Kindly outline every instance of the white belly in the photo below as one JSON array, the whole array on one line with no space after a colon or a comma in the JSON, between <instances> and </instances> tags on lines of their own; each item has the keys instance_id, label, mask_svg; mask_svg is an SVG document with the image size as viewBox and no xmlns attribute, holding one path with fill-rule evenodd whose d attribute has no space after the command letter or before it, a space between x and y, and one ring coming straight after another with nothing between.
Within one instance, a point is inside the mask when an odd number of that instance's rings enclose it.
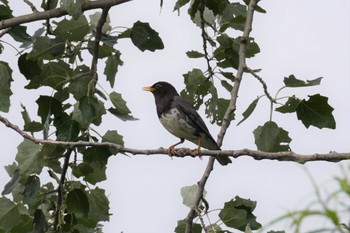
<instances>
[{"instance_id":1,"label":"white belly","mask_svg":"<svg viewBox=\"0 0 350 233\"><path fill-rule=\"evenodd\" d=\"M193 136L196 134L196 130L188 125L185 120L180 118L180 112L176 109L171 109L168 113L163 113L160 119L160 121L165 128L171 133L177 137L185 139L193 142L197 140L197 136Z\"/></svg>"}]
</instances>

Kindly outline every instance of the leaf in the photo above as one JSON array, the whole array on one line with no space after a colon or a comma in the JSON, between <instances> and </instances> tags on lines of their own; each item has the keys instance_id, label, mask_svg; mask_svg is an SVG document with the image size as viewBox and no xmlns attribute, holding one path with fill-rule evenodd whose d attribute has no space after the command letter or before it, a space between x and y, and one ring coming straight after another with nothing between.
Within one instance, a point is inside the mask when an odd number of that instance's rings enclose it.
<instances>
[{"instance_id":1,"label":"leaf","mask_svg":"<svg viewBox=\"0 0 350 233\"><path fill-rule=\"evenodd\" d=\"M25 53L19 57L18 61L18 65L20 72L24 75L26 79L30 81L28 85L25 86L26 89L36 89L41 86L41 67L38 60L32 60L28 59L28 55L29 54Z\"/></svg>"},{"instance_id":2,"label":"leaf","mask_svg":"<svg viewBox=\"0 0 350 233\"><path fill-rule=\"evenodd\" d=\"M83 177L85 181L86 181L94 185L98 182L102 181L106 179L106 174L105 174L107 162L111 154L111 150L107 147L92 147L87 149L82 152L83 156L83 163L80 163L79 165L74 168L73 173L76 177Z\"/></svg>"},{"instance_id":3,"label":"leaf","mask_svg":"<svg viewBox=\"0 0 350 233\"><path fill-rule=\"evenodd\" d=\"M43 65L41 69L41 78L40 85L48 86L51 87L56 90L61 90L65 84L69 81L70 77L73 76L73 71L70 67L70 65L61 60L57 61L59 62L50 62L46 64Z\"/></svg>"},{"instance_id":4,"label":"leaf","mask_svg":"<svg viewBox=\"0 0 350 233\"><path fill-rule=\"evenodd\" d=\"M321 79L324 77L320 77L312 80L303 81L303 80L296 79L294 75L290 75L289 77L285 77L284 79L284 83L286 87L305 87L318 85L321 83Z\"/></svg>"},{"instance_id":5,"label":"leaf","mask_svg":"<svg viewBox=\"0 0 350 233\"><path fill-rule=\"evenodd\" d=\"M13 173L11 177L11 180L5 185L4 189L1 194L2 195L6 195L11 193L14 188L17 184L20 179L19 171L17 168Z\"/></svg>"},{"instance_id":6,"label":"leaf","mask_svg":"<svg viewBox=\"0 0 350 233\"><path fill-rule=\"evenodd\" d=\"M70 20L64 19L58 23L56 28L53 33L55 35L59 37L63 40L74 41L82 41L84 38L89 32L89 25L87 20L83 14L79 18Z\"/></svg>"},{"instance_id":7,"label":"leaf","mask_svg":"<svg viewBox=\"0 0 350 233\"><path fill-rule=\"evenodd\" d=\"M22 42L23 44L19 47L25 47L27 43L30 43L32 38L31 37L27 32L26 33L27 27L25 26L15 26L10 30L8 34L15 40L18 42Z\"/></svg>"},{"instance_id":8,"label":"leaf","mask_svg":"<svg viewBox=\"0 0 350 233\"><path fill-rule=\"evenodd\" d=\"M184 80L186 87L181 93L181 96L187 100L192 106L198 110L200 106L201 106L203 102L203 98L209 93L209 89L212 85L212 83L204 76L203 72L199 69L193 69L193 70L182 76L184 76Z\"/></svg>"},{"instance_id":9,"label":"leaf","mask_svg":"<svg viewBox=\"0 0 350 233\"><path fill-rule=\"evenodd\" d=\"M52 114L57 116L58 115L63 111L61 102L54 98L49 96L40 96L36 102L38 105L38 110L37 114L41 117L41 123L44 124L49 119Z\"/></svg>"},{"instance_id":10,"label":"leaf","mask_svg":"<svg viewBox=\"0 0 350 233\"><path fill-rule=\"evenodd\" d=\"M253 112L255 109L260 98L256 98L248 107L242 114L243 115L243 119L239 122L238 122L237 126L247 119Z\"/></svg>"},{"instance_id":11,"label":"leaf","mask_svg":"<svg viewBox=\"0 0 350 233\"><path fill-rule=\"evenodd\" d=\"M267 121L263 126L259 126L253 131L255 139L255 143L258 149L259 150L269 152L290 151L289 143L291 142L291 138L288 136L288 132L281 128L274 122L272 121Z\"/></svg>"},{"instance_id":12,"label":"leaf","mask_svg":"<svg viewBox=\"0 0 350 233\"><path fill-rule=\"evenodd\" d=\"M179 220L174 232L177 233L185 233L186 229L186 220ZM192 225L192 231L190 232L195 233L201 233L202 231L202 226L200 224L194 223Z\"/></svg>"},{"instance_id":13,"label":"leaf","mask_svg":"<svg viewBox=\"0 0 350 233\"><path fill-rule=\"evenodd\" d=\"M175 4L173 11L174 11L178 10L178 12L180 8L190 2L190 0L177 0L177 2Z\"/></svg>"},{"instance_id":14,"label":"leaf","mask_svg":"<svg viewBox=\"0 0 350 233\"><path fill-rule=\"evenodd\" d=\"M135 118L130 114L131 112L128 107L127 108L126 102L122 97L120 93L115 92L111 92L109 96L110 99L115 108L110 108L109 111L111 113L119 118L124 121L127 120L137 120L139 119Z\"/></svg>"},{"instance_id":15,"label":"leaf","mask_svg":"<svg viewBox=\"0 0 350 233\"><path fill-rule=\"evenodd\" d=\"M205 102L205 113L207 117L210 121L211 123L215 123L219 126L221 126L224 115L227 109L229 104L229 100L228 99L218 98L214 95L212 95L212 97ZM233 114L230 120L232 120L234 119L234 115Z\"/></svg>"},{"instance_id":16,"label":"leaf","mask_svg":"<svg viewBox=\"0 0 350 233\"><path fill-rule=\"evenodd\" d=\"M121 53L118 51L117 50L114 54L114 55L108 57L106 61L106 65L104 71L105 76L106 74L107 81L109 81L111 87L113 88L114 86L116 73L118 72L118 66L122 66L123 65L123 61L120 59Z\"/></svg>"},{"instance_id":17,"label":"leaf","mask_svg":"<svg viewBox=\"0 0 350 233\"><path fill-rule=\"evenodd\" d=\"M102 142L109 142L114 143L119 145L124 146L123 136L122 136L115 130L108 130L104 136L102 138ZM111 148L109 149L113 149L113 154L116 154L117 152L115 148Z\"/></svg>"},{"instance_id":18,"label":"leaf","mask_svg":"<svg viewBox=\"0 0 350 233\"><path fill-rule=\"evenodd\" d=\"M0 197L0 230L2 229L3 231L1 232L11 232L11 229L17 225L18 225L18 219L20 218L20 214L17 205L5 197Z\"/></svg>"},{"instance_id":19,"label":"leaf","mask_svg":"<svg viewBox=\"0 0 350 233\"><path fill-rule=\"evenodd\" d=\"M189 58L200 58L205 56L204 54L197 51L191 50L192 51L187 51L186 54Z\"/></svg>"},{"instance_id":20,"label":"leaf","mask_svg":"<svg viewBox=\"0 0 350 233\"><path fill-rule=\"evenodd\" d=\"M212 10L215 15L222 15L223 13L223 11L229 3L227 0L206 0L205 4L208 9Z\"/></svg>"},{"instance_id":21,"label":"leaf","mask_svg":"<svg viewBox=\"0 0 350 233\"><path fill-rule=\"evenodd\" d=\"M11 82L13 81L12 76L12 70L9 66L8 63L0 61L0 111L4 112L8 112L10 107L10 96L13 94L11 90Z\"/></svg>"},{"instance_id":22,"label":"leaf","mask_svg":"<svg viewBox=\"0 0 350 233\"><path fill-rule=\"evenodd\" d=\"M110 217L109 208L109 201L107 197L106 198L105 190L101 189L97 187L98 188L92 189L88 195L89 202L90 204L89 219L91 219L97 222L102 221L109 221L109 215Z\"/></svg>"},{"instance_id":23,"label":"leaf","mask_svg":"<svg viewBox=\"0 0 350 233\"><path fill-rule=\"evenodd\" d=\"M103 103L96 98L92 96L83 96L79 101L79 111L80 109L82 115L87 121L91 123L92 122L99 119L106 113Z\"/></svg>"},{"instance_id":24,"label":"leaf","mask_svg":"<svg viewBox=\"0 0 350 233\"><path fill-rule=\"evenodd\" d=\"M301 101L301 100L293 96L294 97L289 97L286 103L282 106L275 109L277 111L283 113L290 113L295 112L297 108Z\"/></svg>"},{"instance_id":25,"label":"leaf","mask_svg":"<svg viewBox=\"0 0 350 233\"><path fill-rule=\"evenodd\" d=\"M21 175L25 175L33 173L38 174L40 174L44 164L43 163L43 159L40 155L41 145L36 144L33 142L27 139L25 139L18 147L17 146L18 150L16 157L16 161L18 162L18 166L19 172Z\"/></svg>"},{"instance_id":26,"label":"leaf","mask_svg":"<svg viewBox=\"0 0 350 233\"><path fill-rule=\"evenodd\" d=\"M195 184L191 186L186 186L181 188L181 195L183 199L183 204L191 208L195 205L195 201L198 191L198 186L199 185ZM205 197L207 192L204 189L203 196L204 197Z\"/></svg>"},{"instance_id":27,"label":"leaf","mask_svg":"<svg viewBox=\"0 0 350 233\"><path fill-rule=\"evenodd\" d=\"M43 37L37 37L33 45L33 49L32 50L28 55L27 59L35 60L43 58L49 60L61 55L63 55L65 48L65 42L60 39L61 38L50 39L49 37L45 36Z\"/></svg>"},{"instance_id":28,"label":"leaf","mask_svg":"<svg viewBox=\"0 0 350 233\"><path fill-rule=\"evenodd\" d=\"M77 121L70 119L72 118L68 118L64 120L56 126L57 130L56 132L57 140L62 141L76 141L80 131L79 125Z\"/></svg>"},{"instance_id":29,"label":"leaf","mask_svg":"<svg viewBox=\"0 0 350 233\"><path fill-rule=\"evenodd\" d=\"M34 229L33 233L39 233L44 232L46 231L48 227L48 223L47 223L45 215L41 209L36 209L34 213L34 222L33 220L34 225Z\"/></svg>"},{"instance_id":30,"label":"leaf","mask_svg":"<svg viewBox=\"0 0 350 233\"><path fill-rule=\"evenodd\" d=\"M93 29L97 28L97 26L102 14L101 12L96 12L88 17L90 17L90 24ZM106 19L106 21L102 27L102 33L104 34L108 34L108 32L112 30L112 28L110 24L110 19L109 14Z\"/></svg>"},{"instance_id":31,"label":"leaf","mask_svg":"<svg viewBox=\"0 0 350 233\"><path fill-rule=\"evenodd\" d=\"M40 186L40 180L38 176L34 175L30 176L29 176L24 186L23 197L23 202L27 204L36 196L39 190Z\"/></svg>"},{"instance_id":32,"label":"leaf","mask_svg":"<svg viewBox=\"0 0 350 233\"><path fill-rule=\"evenodd\" d=\"M87 1L85 0L61 0L61 7L67 11L69 15L73 17L75 19L79 18L82 13L82 5Z\"/></svg>"},{"instance_id":33,"label":"leaf","mask_svg":"<svg viewBox=\"0 0 350 233\"><path fill-rule=\"evenodd\" d=\"M256 216L252 214L256 206L256 202L236 196L236 197L228 202L225 202L224 207L220 212L219 215L220 218L226 226L237 229L244 232L248 224L252 230L256 230L261 228L261 224L256 221Z\"/></svg>"},{"instance_id":34,"label":"leaf","mask_svg":"<svg viewBox=\"0 0 350 233\"><path fill-rule=\"evenodd\" d=\"M90 207L87 195L86 194L82 189L74 189L68 193L67 196L66 202L67 208L68 213L72 213L79 217L87 217L89 212Z\"/></svg>"},{"instance_id":35,"label":"leaf","mask_svg":"<svg viewBox=\"0 0 350 233\"><path fill-rule=\"evenodd\" d=\"M328 103L328 98L317 94L316 95L310 96L308 100L302 100L296 109L298 119L300 119L307 129L311 125L320 128L325 128L336 129L336 123L334 117L332 113L334 109Z\"/></svg>"},{"instance_id":36,"label":"leaf","mask_svg":"<svg viewBox=\"0 0 350 233\"><path fill-rule=\"evenodd\" d=\"M133 26L130 35L132 41L134 45L142 51L148 50L153 52L158 49L163 49L164 47L163 43L157 32L150 27L149 23L142 23L144 22L137 21Z\"/></svg>"}]
</instances>

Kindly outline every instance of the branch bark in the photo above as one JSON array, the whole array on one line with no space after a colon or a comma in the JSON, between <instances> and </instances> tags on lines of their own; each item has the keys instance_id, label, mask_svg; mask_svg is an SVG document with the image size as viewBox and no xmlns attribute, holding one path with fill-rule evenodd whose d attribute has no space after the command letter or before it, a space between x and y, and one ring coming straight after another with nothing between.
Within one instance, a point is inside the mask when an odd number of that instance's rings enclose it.
<instances>
[{"instance_id":1,"label":"branch bark","mask_svg":"<svg viewBox=\"0 0 350 233\"><path fill-rule=\"evenodd\" d=\"M266 152L249 149L241 149L237 150L219 150L221 151L202 150L201 156L209 156L213 157L212 160L218 156L228 156L235 158L246 156L252 157L253 159L260 160L270 160L297 162L302 164L313 161L319 161L338 162L344 160L350 160L350 152L340 153L334 151L327 153L303 154L299 154L291 151L283 152ZM27 139L37 144L47 144L65 146L70 148L81 147L90 147L94 146L103 147L109 147L117 149L118 153L128 153L134 155L168 155L168 151L164 148L152 149L143 149L123 147L121 145L108 142L100 142L78 141L73 142L71 141L62 141L38 139L27 133L4 117L0 115L0 121L6 126L10 128L19 134L25 139ZM197 156L197 154L194 150L187 148L179 148L175 150L174 157L190 157ZM208 166L204 174L206 176L211 167L212 166Z\"/></svg>"},{"instance_id":2,"label":"branch bark","mask_svg":"<svg viewBox=\"0 0 350 233\"><path fill-rule=\"evenodd\" d=\"M32 14L23 15L0 21L0 30L12 27L31 22L48 19L60 17L68 14L68 13L65 9L61 8L52 9L52 10L30 13ZM132 1L130 0L102 0L104 1L98 0L100 1L89 1L83 4L82 7L82 11L85 11L94 9L107 8L127 2Z\"/></svg>"}]
</instances>

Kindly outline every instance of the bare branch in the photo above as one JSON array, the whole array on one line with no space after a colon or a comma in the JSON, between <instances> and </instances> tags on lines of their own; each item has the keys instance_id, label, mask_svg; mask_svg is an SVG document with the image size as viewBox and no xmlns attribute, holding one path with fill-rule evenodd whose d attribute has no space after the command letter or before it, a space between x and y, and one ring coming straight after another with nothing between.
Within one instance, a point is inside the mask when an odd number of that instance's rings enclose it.
<instances>
[{"instance_id":1,"label":"bare branch","mask_svg":"<svg viewBox=\"0 0 350 233\"><path fill-rule=\"evenodd\" d=\"M32 2L28 0L23 0L28 6L29 4L29 6L33 12L38 12L38 11Z\"/></svg>"},{"instance_id":2,"label":"bare branch","mask_svg":"<svg viewBox=\"0 0 350 233\"><path fill-rule=\"evenodd\" d=\"M265 152L248 149L241 149L239 150L222 150L216 151L204 150L200 151L202 156L211 156L212 158L208 164L203 177L207 178L213 167L214 158L220 156L229 156L233 158L237 158L243 156L248 156L258 160L264 160L262 159L272 160L296 162L303 164L307 162L316 161L338 162L344 160L350 160L350 152L343 153L333 152L319 154L321 153L309 154L299 154L291 151L283 152ZM25 132L4 117L0 115L0 121L6 126L12 129L18 133L24 138L32 141L37 144L46 144L66 146L70 148L81 147L89 147L93 146L102 147L108 147L115 148L120 153L127 153L135 155L153 155L157 154L168 155L168 150L163 148L153 149L140 149L124 147L120 145L108 142L100 142L78 141L73 142L69 141L62 141L38 139ZM182 157L180 158L191 156L191 157L198 156L195 151L188 148L179 148L175 150L174 157ZM198 185L202 185L205 180L202 178Z\"/></svg>"},{"instance_id":3,"label":"bare branch","mask_svg":"<svg viewBox=\"0 0 350 233\"><path fill-rule=\"evenodd\" d=\"M32 14L23 15L0 21L0 30L5 28L17 26L23 24L40 20L44 20L47 19L60 17L68 14L66 10L62 8L57 8L52 10L30 13ZM121 4L127 2L132 1L130 0L101 0L97 1L89 1L83 4L82 7L82 11L85 11L95 9L106 8Z\"/></svg>"}]
</instances>

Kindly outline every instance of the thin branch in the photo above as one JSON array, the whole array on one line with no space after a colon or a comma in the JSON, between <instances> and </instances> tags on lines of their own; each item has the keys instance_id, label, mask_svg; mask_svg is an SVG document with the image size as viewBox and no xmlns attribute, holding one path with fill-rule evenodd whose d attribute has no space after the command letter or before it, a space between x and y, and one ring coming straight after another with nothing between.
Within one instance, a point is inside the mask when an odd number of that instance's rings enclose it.
<instances>
[{"instance_id":1,"label":"thin branch","mask_svg":"<svg viewBox=\"0 0 350 233\"><path fill-rule=\"evenodd\" d=\"M102 28L106 21L110 7L106 7L105 9L104 7L100 18L97 24L96 28L96 32L94 44L93 49L93 56L91 66L91 72L92 76L96 81L96 83L98 78L97 75L97 65L98 61L99 45L101 39L102 33Z\"/></svg>"},{"instance_id":2,"label":"thin branch","mask_svg":"<svg viewBox=\"0 0 350 233\"><path fill-rule=\"evenodd\" d=\"M63 16L68 14L66 10L62 8L55 8L57 9L53 9L45 11L37 12L25 15L23 15L0 21L0 30L3 29L20 25L27 23L41 20L45 20L51 18L55 18ZM106 8L110 7L131 1L131 0L101 0L97 1L88 1L82 5L82 11L85 11L95 9Z\"/></svg>"},{"instance_id":3,"label":"thin branch","mask_svg":"<svg viewBox=\"0 0 350 233\"><path fill-rule=\"evenodd\" d=\"M64 157L65 157L61 175L58 186L57 191L57 201L56 206L55 217L53 227L54 225L54 230L57 231L59 226L59 223L61 208L63 202L64 192L64 188L63 188L66 176L66 175L69 165L70 156L73 150L73 148L69 148L64 155Z\"/></svg>"},{"instance_id":4,"label":"thin branch","mask_svg":"<svg viewBox=\"0 0 350 233\"><path fill-rule=\"evenodd\" d=\"M272 103L276 103L276 101L269 93L267 89L267 85L266 83L255 71L248 67L246 67L246 71L247 71L251 74L262 84L264 91L264 92L267 97Z\"/></svg>"},{"instance_id":5,"label":"thin branch","mask_svg":"<svg viewBox=\"0 0 350 233\"><path fill-rule=\"evenodd\" d=\"M201 156L212 156L211 160L214 161L214 158L220 156L229 156L233 158L237 158L243 156L248 156L260 161L264 159L271 160L297 162L302 164L313 161L319 161L338 162L344 160L350 160L350 152L342 153L335 152L333 151L328 153L300 154L291 151L281 152L266 152L248 149L242 149L238 150L221 150L217 151L211 150L201 150ZM94 146L101 147L108 147L115 148L120 153L127 153L135 155L168 155L168 150L164 148L152 149L140 149L124 147L118 144L107 142L100 142L78 141L73 142L69 141L62 141L38 139L25 132L5 118L0 115L0 121L6 126L12 129L18 133L24 138L29 140L37 144L47 144L65 146L72 148L81 147L90 147ZM188 148L179 148L175 150L174 157L192 157L197 155L197 152ZM207 176L213 165L209 162L204 175ZM202 180L198 183L202 184Z\"/></svg>"},{"instance_id":6,"label":"thin branch","mask_svg":"<svg viewBox=\"0 0 350 233\"><path fill-rule=\"evenodd\" d=\"M38 11L32 2L28 0L23 0L31 9L33 12L38 12Z\"/></svg>"}]
</instances>

